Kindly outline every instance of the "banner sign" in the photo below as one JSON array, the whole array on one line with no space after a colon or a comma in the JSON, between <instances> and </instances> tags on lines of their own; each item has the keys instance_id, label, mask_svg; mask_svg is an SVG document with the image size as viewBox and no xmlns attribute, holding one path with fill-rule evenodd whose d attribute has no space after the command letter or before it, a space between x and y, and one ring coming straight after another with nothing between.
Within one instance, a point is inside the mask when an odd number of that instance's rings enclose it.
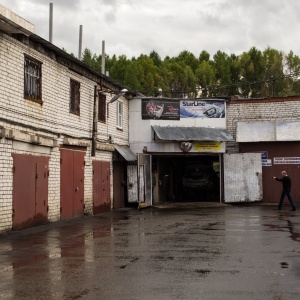
<instances>
[{"instance_id":1,"label":"banner sign","mask_svg":"<svg viewBox=\"0 0 300 300\"><path fill-rule=\"evenodd\" d=\"M272 160L270 159L262 159L262 166L272 166Z\"/></svg>"},{"instance_id":2,"label":"banner sign","mask_svg":"<svg viewBox=\"0 0 300 300\"><path fill-rule=\"evenodd\" d=\"M272 160L270 159L268 159L268 153L267 151L263 151L261 152L262 166L272 166Z\"/></svg>"},{"instance_id":3,"label":"banner sign","mask_svg":"<svg viewBox=\"0 0 300 300\"><path fill-rule=\"evenodd\" d=\"M300 157L274 157L274 164L300 164Z\"/></svg>"},{"instance_id":4,"label":"banner sign","mask_svg":"<svg viewBox=\"0 0 300 300\"><path fill-rule=\"evenodd\" d=\"M201 100L194 99L190 100L180 100L180 118L225 118L225 102L226 101L210 99L212 100Z\"/></svg>"},{"instance_id":5,"label":"banner sign","mask_svg":"<svg viewBox=\"0 0 300 300\"><path fill-rule=\"evenodd\" d=\"M147 98L149 99L142 99L141 103L142 107L142 119L151 119L172 120L180 120L180 101L177 99L171 99L157 98L151 99Z\"/></svg>"},{"instance_id":6,"label":"banner sign","mask_svg":"<svg viewBox=\"0 0 300 300\"><path fill-rule=\"evenodd\" d=\"M220 142L216 142L212 141L213 142L198 142L194 144L194 147L196 151L220 151L220 147L221 143Z\"/></svg>"}]
</instances>

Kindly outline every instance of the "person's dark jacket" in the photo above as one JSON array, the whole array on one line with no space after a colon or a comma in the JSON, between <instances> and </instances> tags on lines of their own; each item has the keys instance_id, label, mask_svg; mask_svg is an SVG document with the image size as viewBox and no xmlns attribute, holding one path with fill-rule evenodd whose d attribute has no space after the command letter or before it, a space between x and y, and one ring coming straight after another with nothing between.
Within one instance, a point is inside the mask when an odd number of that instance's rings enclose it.
<instances>
[{"instance_id":1,"label":"person's dark jacket","mask_svg":"<svg viewBox=\"0 0 300 300\"><path fill-rule=\"evenodd\" d=\"M289 176L285 176L281 178L274 178L278 181L282 182L283 188L285 190L291 190L291 180Z\"/></svg>"}]
</instances>

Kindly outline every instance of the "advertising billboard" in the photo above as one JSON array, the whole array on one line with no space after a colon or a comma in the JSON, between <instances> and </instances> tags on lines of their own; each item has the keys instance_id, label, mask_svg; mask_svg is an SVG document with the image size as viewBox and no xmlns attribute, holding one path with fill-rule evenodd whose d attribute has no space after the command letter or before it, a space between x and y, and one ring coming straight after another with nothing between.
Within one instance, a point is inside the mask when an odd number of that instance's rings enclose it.
<instances>
[{"instance_id":1,"label":"advertising billboard","mask_svg":"<svg viewBox=\"0 0 300 300\"><path fill-rule=\"evenodd\" d=\"M181 100L180 103L180 118L225 118L225 104L224 100L216 100L212 99L210 100L191 99L187 100Z\"/></svg>"}]
</instances>

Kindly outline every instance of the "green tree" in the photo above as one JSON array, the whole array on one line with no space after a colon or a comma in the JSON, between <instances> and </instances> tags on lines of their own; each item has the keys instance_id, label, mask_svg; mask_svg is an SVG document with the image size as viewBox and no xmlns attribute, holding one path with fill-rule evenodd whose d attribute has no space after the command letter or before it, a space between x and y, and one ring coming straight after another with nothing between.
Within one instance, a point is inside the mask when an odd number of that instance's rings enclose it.
<instances>
[{"instance_id":1,"label":"green tree","mask_svg":"<svg viewBox=\"0 0 300 300\"><path fill-rule=\"evenodd\" d=\"M150 54L149 56L152 60L155 66L159 67L161 65L162 61L160 57L156 51L155 53L154 49Z\"/></svg>"},{"instance_id":2,"label":"green tree","mask_svg":"<svg viewBox=\"0 0 300 300\"><path fill-rule=\"evenodd\" d=\"M286 56L283 52L267 47L263 52L253 47L247 52L243 52L241 55L229 54L218 50L212 59L207 51L203 50L200 54L198 59L189 51L183 51L176 57L166 56L163 61L154 49L149 56L142 54L137 58L133 57L129 59L124 55L110 57L106 54L105 65L110 77L119 83L150 96L156 95L159 88L163 88L163 95L168 97L225 96L239 94L245 97L260 97L277 96L298 95L300 91L300 83L298 76L300 69L300 58L291 51ZM101 72L102 57L92 53L89 49L85 49L81 60ZM197 89L203 92L196 94Z\"/></svg>"},{"instance_id":3,"label":"green tree","mask_svg":"<svg viewBox=\"0 0 300 300\"><path fill-rule=\"evenodd\" d=\"M135 62L136 66L137 76L139 79L139 85L141 90L146 92L148 93L152 93L156 88L157 90L156 76L157 72L157 68L154 63L152 59L146 55L140 55Z\"/></svg>"},{"instance_id":4,"label":"green tree","mask_svg":"<svg viewBox=\"0 0 300 300\"><path fill-rule=\"evenodd\" d=\"M125 76L126 72L131 66L131 61L127 59L126 55L120 55L114 62L109 70L110 77L121 84L124 84L125 82Z\"/></svg>"},{"instance_id":5,"label":"green tree","mask_svg":"<svg viewBox=\"0 0 300 300\"><path fill-rule=\"evenodd\" d=\"M232 84L231 77L231 60L229 56L224 52L220 51L216 51L218 52L213 56L213 63L215 71L216 77L215 87L214 87L212 91L213 95L217 96L221 96L225 94L227 94L227 90L228 86Z\"/></svg>"},{"instance_id":6,"label":"green tree","mask_svg":"<svg viewBox=\"0 0 300 300\"><path fill-rule=\"evenodd\" d=\"M175 59L168 59L163 62L161 72L162 77L164 78L165 86L170 93L164 93L165 96L173 97L178 98L182 98L187 96L191 97L195 97L196 87L197 81L193 71L190 66L185 65L182 61L179 62Z\"/></svg>"},{"instance_id":7,"label":"green tree","mask_svg":"<svg viewBox=\"0 0 300 300\"><path fill-rule=\"evenodd\" d=\"M261 93L261 80L263 80L264 69L264 65L263 56L262 52L254 47L247 52L243 52L239 57L240 69L240 80L242 84L240 86L240 93L245 97L258 97Z\"/></svg>"},{"instance_id":8,"label":"green tree","mask_svg":"<svg viewBox=\"0 0 300 300\"><path fill-rule=\"evenodd\" d=\"M283 59L284 53L269 47L263 51L264 74L263 78L265 81L261 88L261 93L266 96L270 96L281 95L284 89L284 85L282 79L284 76L284 70Z\"/></svg>"},{"instance_id":9,"label":"green tree","mask_svg":"<svg viewBox=\"0 0 300 300\"><path fill-rule=\"evenodd\" d=\"M215 70L212 64L205 60L203 60L198 67L195 72L195 75L197 80L198 88L202 91L202 95L205 97L209 96L211 92L210 89L215 83L216 81Z\"/></svg>"},{"instance_id":10,"label":"green tree","mask_svg":"<svg viewBox=\"0 0 300 300\"><path fill-rule=\"evenodd\" d=\"M85 50L83 52L81 60L85 63L97 70L99 70L99 68L97 60L97 55L92 53L89 49L85 48ZM100 66L100 71L101 69L101 64Z\"/></svg>"},{"instance_id":11,"label":"green tree","mask_svg":"<svg viewBox=\"0 0 300 300\"><path fill-rule=\"evenodd\" d=\"M210 60L210 54L206 51L204 50L200 53L199 57L199 61L201 64L204 60L205 61L209 62Z\"/></svg>"},{"instance_id":12,"label":"green tree","mask_svg":"<svg viewBox=\"0 0 300 300\"><path fill-rule=\"evenodd\" d=\"M194 73L197 68L199 64L199 60L195 57L195 55L188 51L182 51L175 59L177 60L175 61L181 62L187 66L189 66L192 70Z\"/></svg>"},{"instance_id":13,"label":"green tree","mask_svg":"<svg viewBox=\"0 0 300 300\"><path fill-rule=\"evenodd\" d=\"M300 82L299 78L300 68L300 60L299 56L295 55L294 54L291 50L285 58L285 73L290 76L285 79L285 95L299 95L300 93Z\"/></svg>"}]
</instances>

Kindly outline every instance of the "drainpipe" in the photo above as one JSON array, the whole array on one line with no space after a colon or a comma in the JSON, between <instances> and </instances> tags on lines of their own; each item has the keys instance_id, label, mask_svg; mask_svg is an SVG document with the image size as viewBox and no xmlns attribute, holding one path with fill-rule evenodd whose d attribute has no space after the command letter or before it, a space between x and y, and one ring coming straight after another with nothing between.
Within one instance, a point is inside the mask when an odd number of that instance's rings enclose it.
<instances>
[{"instance_id":1,"label":"drainpipe","mask_svg":"<svg viewBox=\"0 0 300 300\"><path fill-rule=\"evenodd\" d=\"M94 87L94 97L93 114L93 122L92 135L92 139L91 156L94 157L95 157L97 142L97 129L98 117L97 106L98 92L98 88L96 84Z\"/></svg>"}]
</instances>

